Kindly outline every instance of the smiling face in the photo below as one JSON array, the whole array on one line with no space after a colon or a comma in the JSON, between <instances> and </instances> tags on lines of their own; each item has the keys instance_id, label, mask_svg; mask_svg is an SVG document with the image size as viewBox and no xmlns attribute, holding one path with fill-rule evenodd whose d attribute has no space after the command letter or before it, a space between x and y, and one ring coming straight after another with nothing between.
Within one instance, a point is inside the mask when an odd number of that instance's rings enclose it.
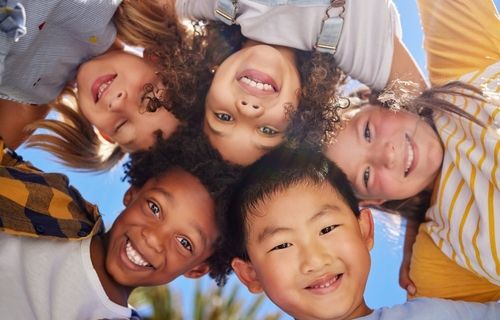
<instances>
[{"instance_id":1,"label":"smiling face","mask_svg":"<svg viewBox=\"0 0 500 320\"><path fill-rule=\"evenodd\" d=\"M295 62L294 50L283 47L274 47L260 44L246 47L227 58L218 68L206 98L205 107L204 131L207 135L211 143L222 155L227 160L240 165L248 165L252 163L283 140L283 134L288 122L285 117L287 108L295 108L299 102L300 78Z\"/></svg>"},{"instance_id":2,"label":"smiling face","mask_svg":"<svg viewBox=\"0 0 500 320\"><path fill-rule=\"evenodd\" d=\"M288 314L298 319L349 319L370 313L364 301L363 295L370 267L370 258L369 251L373 244L373 223L369 209L362 210L358 220L351 209L330 185L325 182L319 185L302 183L275 194L258 204L255 211L248 214L247 234L247 250L251 262L234 259L232 265L237 275L254 294L263 290L270 299Z\"/></svg>"},{"instance_id":3,"label":"smiling face","mask_svg":"<svg viewBox=\"0 0 500 320\"><path fill-rule=\"evenodd\" d=\"M144 59L135 55L121 51L115 50L88 61L80 66L77 76L78 96L79 107L82 114L102 133L117 143L127 152L148 149L156 140L156 135L159 131L164 138L168 138L179 124L179 120L164 108L160 108L155 112L146 112L146 106L148 99L143 99L146 85L151 83L154 89L148 95L156 94L157 96L164 92L160 78L156 76L154 66Z\"/></svg>"},{"instance_id":4,"label":"smiling face","mask_svg":"<svg viewBox=\"0 0 500 320\"><path fill-rule=\"evenodd\" d=\"M126 208L118 217L107 234L106 269L108 273L115 281L124 286L130 287L158 285L167 283L183 274L188 277L198 277L209 271L205 261L212 253L214 243L220 234L215 223L214 203L207 191L197 178L180 169L173 169L158 178L151 179L140 189L130 189L127 193L124 200Z\"/></svg>"},{"instance_id":5,"label":"smiling face","mask_svg":"<svg viewBox=\"0 0 500 320\"><path fill-rule=\"evenodd\" d=\"M377 106L365 106L352 119L348 120L344 129L340 131L334 143L327 146L324 152L329 159L335 162L347 175L349 180L360 198L364 199L385 200L393 200L404 199L415 195L432 185L440 169L443 157L443 148L439 138L431 126L414 114L402 111L396 112Z\"/></svg>"}]
</instances>

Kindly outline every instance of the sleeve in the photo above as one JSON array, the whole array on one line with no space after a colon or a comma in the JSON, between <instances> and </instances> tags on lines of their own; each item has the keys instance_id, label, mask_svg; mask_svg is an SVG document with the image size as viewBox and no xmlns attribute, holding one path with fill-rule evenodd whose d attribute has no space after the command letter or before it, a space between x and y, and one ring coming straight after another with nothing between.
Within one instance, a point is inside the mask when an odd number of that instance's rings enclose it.
<instances>
[{"instance_id":1,"label":"sleeve","mask_svg":"<svg viewBox=\"0 0 500 320\"><path fill-rule=\"evenodd\" d=\"M346 13L341 38L339 42L338 50L335 56L339 67L353 78L360 81L373 89L381 89L386 86L391 70L394 47L394 36L401 36L401 28L398 11L391 0L372 0L368 1L360 0L346 1Z\"/></svg>"},{"instance_id":2,"label":"sleeve","mask_svg":"<svg viewBox=\"0 0 500 320\"><path fill-rule=\"evenodd\" d=\"M427 66L431 83L435 85L443 84L470 72L483 69L500 60L500 21L498 17L498 12L492 0L418 0L419 9L424 33L424 47L427 53Z\"/></svg>"},{"instance_id":3,"label":"sleeve","mask_svg":"<svg viewBox=\"0 0 500 320\"><path fill-rule=\"evenodd\" d=\"M214 12L216 4L216 0L176 0L176 12L179 18L198 19L217 20Z\"/></svg>"}]
</instances>

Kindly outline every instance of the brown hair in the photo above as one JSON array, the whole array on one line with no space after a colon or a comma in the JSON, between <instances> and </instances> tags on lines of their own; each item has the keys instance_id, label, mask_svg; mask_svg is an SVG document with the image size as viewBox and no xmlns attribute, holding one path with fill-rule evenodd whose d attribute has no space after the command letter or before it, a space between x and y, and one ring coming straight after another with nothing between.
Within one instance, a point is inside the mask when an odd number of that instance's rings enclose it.
<instances>
[{"instance_id":1,"label":"brown hair","mask_svg":"<svg viewBox=\"0 0 500 320\"><path fill-rule=\"evenodd\" d=\"M445 113L465 118L485 128L487 125L458 106L444 99L445 96L462 96L481 101L485 100L479 88L458 81L454 81L442 86L437 86L426 90L417 96L401 103L397 98L384 99L382 103L379 98L385 92L373 92L367 101L361 103L351 103L343 106L338 102L344 99L353 102L351 98L334 97L335 100L327 104L317 105L316 112L300 109L293 115L292 124L289 128L287 138L288 144L295 146L317 147L333 142L337 132L342 129L343 123L341 115L345 106L347 111L359 108L368 103L395 110L405 110L418 115L424 119L435 129L433 118L433 113ZM397 213L409 219L422 221L426 210L430 205L431 191L425 190L408 199L387 201L382 206L370 206L391 213Z\"/></svg>"},{"instance_id":2,"label":"brown hair","mask_svg":"<svg viewBox=\"0 0 500 320\"><path fill-rule=\"evenodd\" d=\"M159 98L146 89L144 99L148 99L146 111L155 112L158 108L163 107L170 111L185 124L191 122L198 123L201 119L203 110L196 111L198 86L197 75L200 69L204 69L200 63L204 58L198 51L193 49L188 30L178 20L175 14L175 6L161 5L153 1L144 1L124 0L117 10L113 19L117 29L117 38L128 45L139 46L145 49L144 54L154 56L159 76L166 88L165 94ZM95 132L93 127L84 116L78 113L78 101L74 87L68 87L61 94L50 106L62 115L63 119L57 120L41 120L30 125L29 129L33 130L39 128L47 129L50 133L35 134L27 142L28 146L37 147L52 153L65 165L81 170L96 171L110 170L126 153L116 144L111 145L112 151L107 154L102 153L104 143Z\"/></svg>"}]
</instances>

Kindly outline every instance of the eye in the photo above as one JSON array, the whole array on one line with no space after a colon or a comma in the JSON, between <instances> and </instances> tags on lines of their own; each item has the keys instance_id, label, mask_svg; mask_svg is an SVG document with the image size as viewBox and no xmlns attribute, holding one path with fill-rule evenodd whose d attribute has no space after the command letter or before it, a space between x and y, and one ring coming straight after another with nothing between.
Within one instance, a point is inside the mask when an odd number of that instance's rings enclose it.
<instances>
[{"instance_id":1,"label":"eye","mask_svg":"<svg viewBox=\"0 0 500 320\"><path fill-rule=\"evenodd\" d=\"M371 142L372 137L371 136L371 131L369 127L369 123L370 124L367 120L364 130L364 137L367 142Z\"/></svg>"},{"instance_id":2,"label":"eye","mask_svg":"<svg viewBox=\"0 0 500 320\"><path fill-rule=\"evenodd\" d=\"M331 225L326 227L322 229L321 228L320 235L323 235L329 233L339 226L340 225Z\"/></svg>"},{"instance_id":3,"label":"eye","mask_svg":"<svg viewBox=\"0 0 500 320\"><path fill-rule=\"evenodd\" d=\"M214 114L219 120L227 122L232 121L233 121L233 117L229 114L220 112L214 112Z\"/></svg>"},{"instance_id":4,"label":"eye","mask_svg":"<svg viewBox=\"0 0 500 320\"><path fill-rule=\"evenodd\" d=\"M176 238L179 243L180 243L182 247L192 253L193 249L191 242L186 238L181 236L177 236Z\"/></svg>"},{"instance_id":5,"label":"eye","mask_svg":"<svg viewBox=\"0 0 500 320\"><path fill-rule=\"evenodd\" d=\"M366 189L368 189L368 184L370 177L370 167L368 167L364 170L363 175L363 182Z\"/></svg>"},{"instance_id":6,"label":"eye","mask_svg":"<svg viewBox=\"0 0 500 320\"><path fill-rule=\"evenodd\" d=\"M151 201L147 201L149 202L147 203L150 210L154 216L159 217L160 213L160 209L158 205Z\"/></svg>"},{"instance_id":7,"label":"eye","mask_svg":"<svg viewBox=\"0 0 500 320\"><path fill-rule=\"evenodd\" d=\"M278 134L278 131L272 128L265 126L264 127L260 127L259 130L262 133L266 135L272 136Z\"/></svg>"},{"instance_id":8,"label":"eye","mask_svg":"<svg viewBox=\"0 0 500 320\"><path fill-rule=\"evenodd\" d=\"M272 248L270 251L279 250L285 249L292 246L292 244L290 243L283 243L281 244L280 244Z\"/></svg>"}]
</instances>

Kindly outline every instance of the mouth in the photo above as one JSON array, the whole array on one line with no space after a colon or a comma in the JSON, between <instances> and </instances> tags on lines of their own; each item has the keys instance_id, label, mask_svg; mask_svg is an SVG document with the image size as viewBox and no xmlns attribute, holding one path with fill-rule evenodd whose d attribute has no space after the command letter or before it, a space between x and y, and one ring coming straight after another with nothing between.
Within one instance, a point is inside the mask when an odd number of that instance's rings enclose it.
<instances>
[{"instance_id":1,"label":"mouth","mask_svg":"<svg viewBox=\"0 0 500 320\"><path fill-rule=\"evenodd\" d=\"M331 275L318 279L304 289L308 290L313 293L318 294L322 294L330 292L334 290L339 286L343 276L342 272L341 274Z\"/></svg>"},{"instance_id":2,"label":"mouth","mask_svg":"<svg viewBox=\"0 0 500 320\"><path fill-rule=\"evenodd\" d=\"M404 177L407 177L413 170L415 166L415 152L414 145L411 139L408 134L405 134L405 158Z\"/></svg>"},{"instance_id":3,"label":"mouth","mask_svg":"<svg viewBox=\"0 0 500 320\"><path fill-rule=\"evenodd\" d=\"M100 77L96 79L92 85L91 89L92 95L94 99L94 103L98 102L109 87L115 78L116 78L117 74L112 74L108 75L105 75Z\"/></svg>"},{"instance_id":4,"label":"mouth","mask_svg":"<svg viewBox=\"0 0 500 320\"><path fill-rule=\"evenodd\" d=\"M125 247L126 255L129 261L133 264L140 267L149 268L154 268L153 265L146 260L132 245L129 239L128 238Z\"/></svg>"},{"instance_id":5,"label":"mouth","mask_svg":"<svg viewBox=\"0 0 500 320\"><path fill-rule=\"evenodd\" d=\"M268 75L264 73L257 70L252 69L248 69L239 74L236 78L241 87L248 93L255 96L271 95L279 92L279 88L274 79Z\"/></svg>"}]
</instances>

